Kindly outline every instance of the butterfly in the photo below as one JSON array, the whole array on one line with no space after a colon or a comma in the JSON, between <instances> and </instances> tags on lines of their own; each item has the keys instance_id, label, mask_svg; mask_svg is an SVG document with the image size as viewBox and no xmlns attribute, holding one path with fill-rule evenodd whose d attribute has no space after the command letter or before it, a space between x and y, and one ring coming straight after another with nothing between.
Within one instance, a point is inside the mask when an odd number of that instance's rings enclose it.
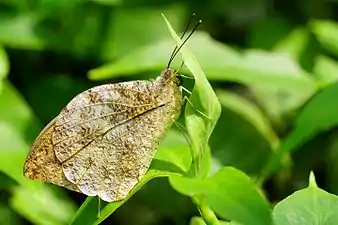
<instances>
[{"instance_id":1,"label":"butterfly","mask_svg":"<svg viewBox=\"0 0 338 225\"><path fill-rule=\"evenodd\" d=\"M24 174L27 178L52 183L89 196L98 196L103 200L109 202L119 201L125 199L129 193L147 171L155 154L156 150L167 131L178 117L181 111L183 100L180 75L169 66L183 45L197 28L201 21L199 21L190 34L184 41L180 47L175 47L170 58L167 68L153 81L141 80L101 85L87 90L74 97L48 125L44 128L36 139L25 161ZM182 36L183 38L191 22L189 22L185 31Z\"/></svg>"}]
</instances>

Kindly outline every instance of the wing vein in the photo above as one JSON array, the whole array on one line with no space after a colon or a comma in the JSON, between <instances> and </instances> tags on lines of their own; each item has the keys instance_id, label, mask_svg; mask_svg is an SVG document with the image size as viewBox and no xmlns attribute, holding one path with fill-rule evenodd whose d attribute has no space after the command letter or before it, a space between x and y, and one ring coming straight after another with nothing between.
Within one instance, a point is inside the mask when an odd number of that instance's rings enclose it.
<instances>
[{"instance_id":1,"label":"wing vein","mask_svg":"<svg viewBox=\"0 0 338 225\"><path fill-rule=\"evenodd\" d=\"M86 144L82 147L75 151L71 156L66 159L62 161L61 160L61 164L63 164L68 161L72 158L82 150L86 147L88 146L98 138L101 137L103 138L105 134L109 132L111 130L125 123L126 123L132 119L133 119L140 116L145 114L149 112L165 105L166 104L162 104L160 105L155 107L139 114L134 116L134 117L129 118L126 120L122 122L107 129L103 134L99 135L92 140L88 143Z\"/></svg>"}]
</instances>

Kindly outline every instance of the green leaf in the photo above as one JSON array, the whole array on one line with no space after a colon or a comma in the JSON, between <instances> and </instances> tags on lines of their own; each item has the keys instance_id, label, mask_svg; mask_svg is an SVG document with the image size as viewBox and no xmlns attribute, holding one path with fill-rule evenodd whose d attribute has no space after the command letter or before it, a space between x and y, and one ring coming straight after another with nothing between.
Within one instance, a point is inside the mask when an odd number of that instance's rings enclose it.
<instances>
[{"instance_id":1,"label":"green leaf","mask_svg":"<svg viewBox=\"0 0 338 225\"><path fill-rule=\"evenodd\" d=\"M34 224L64 224L69 221L75 212L75 206L64 196L55 194L52 190L42 183L38 181L32 181L23 177L23 165L29 146L22 140L22 136L13 126L6 122L0 121L0 142L2 143L0 147L0 171L16 181L19 185L12 189L13 195L10 201L12 206L15 211L23 216Z\"/></svg>"},{"instance_id":2,"label":"green leaf","mask_svg":"<svg viewBox=\"0 0 338 225\"><path fill-rule=\"evenodd\" d=\"M247 176L242 172L230 167L224 167L224 168L212 176L206 179L205 179L171 176L169 180L174 189L183 194L191 197L198 196L202 196L210 207L222 218L241 223L244 225L267 225L271 224L270 208L267 200L263 197L258 189L248 176Z\"/></svg>"},{"instance_id":3,"label":"green leaf","mask_svg":"<svg viewBox=\"0 0 338 225\"><path fill-rule=\"evenodd\" d=\"M9 123L13 126L19 131L19 135L23 135L21 136L24 137L28 136L31 141L35 136L40 128L40 124L36 120L34 116L32 111L28 105L24 100L18 91L14 88L10 82L6 81L5 80L3 89L0 95L0 121L5 121Z\"/></svg>"},{"instance_id":4,"label":"green leaf","mask_svg":"<svg viewBox=\"0 0 338 225\"><path fill-rule=\"evenodd\" d=\"M165 138L162 142L160 147L157 151L153 161L150 169L140 181L134 188L131 192L126 199L118 202L114 202L107 204L102 208L100 217L98 222L102 222L105 219L116 210L130 198L134 194L143 186L152 179L160 177L167 177L173 175L180 176L187 173L190 167L191 159L190 151L188 146L183 137L176 132L170 130L167 134ZM97 224L97 200L93 197L88 197L82 205L72 220L71 225L93 224Z\"/></svg>"},{"instance_id":5,"label":"green leaf","mask_svg":"<svg viewBox=\"0 0 338 225\"><path fill-rule=\"evenodd\" d=\"M256 84L260 84L262 85L270 83L276 87L282 87L286 88L288 86L293 89L297 88L305 88L310 89L314 88L316 84L312 78L303 70L299 66L296 61L295 61L288 56L284 54L267 52L260 50L247 50L244 54L243 60L240 65L237 65L238 68L234 68L232 71L230 67L229 69L232 77L239 73L241 77L236 79L240 80L243 79L242 76L248 76L246 83Z\"/></svg>"},{"instance_id":6,"label":"green leaf","mask_svg":"<svg viewBox=\"0 0 338 225\"><path fill-rule=\"evenodd\" d=\"M0 170L17 182L23 185L28 185L32 182L30 182L22 176L22 171L24 159L28 151L29 147L25 140L27 129L29 129L30 133L34 134L34 129L38 129L38 125L32 125L34 117L28 105L24 101L11 84L7 81L5 81L3 90L0 95L0 134L1 143L0 150L1 157L0 158Z\"/></svg>"},{"instance_id":7,"label":"green leaf","mask_svg":"<svg viewBox=\"0 0 338 225\"><path fill-rule=\"evenodd\" d=\"M22 14L19 16L0 16L1 23L0 30L0 43L4 45L4 46L8 46L13 48L30 49L35 50L39 50L43 49L46 43L42 38L37 35L35 31L36 21L29 15Z\"/></svg>"},{"instance_id":8,"label":"green leaf","mask_svg":"<svg viewBox=\"0 0 338 225\"><path fill-rule=\"evenodd\" d=\"M336 101L338 94L338 83L334 83L324 89L312 98L305 106L299 114L294 125L294 127L290 134L283 140L280 146L275 153L271 158L268 163L263 170L263 177L268 176L280 166L280 162L290 151L294 151L302 144L309 140L317 134L327 130L338 124L338 104L337 106Z\"/></svg>"},{"instance_id":9,"label":"green leaf","mask_svg":"<svg viewBox=\"0 0 338 225\"><path fill-rule=\"evenodd\" d=\"M34 132L39 126L34 121L34 117L29 107L9 82L5 82L3 91L0 95L0 140L1 144L0 149L0 171L15 181L18 185L9 191L14 194L10 200L11 205L16 212L20 214L28 220L35 224L64 224L68 222L75 212L75 207L71 201L65 196L61 194L56 195L53 191L41 182L29 180L23 176L23 164L29 149L29 145L25 140L26 134L35 135Z\"/></svg>"},{"instance_id":10,"label":"green leaf","mask_svg":"<svg viewBox=\"0 0 338 225\"><path fill-rule=\"evenodd\" d=\"M277 124L282 122L282 119L285 114L300 107L317 89L318 84L316 82L312 77L303 70L300 67L295 60L291 59L289 55L278 53L267 53L259 51L248 51L248 61L243 63L248 69L248 73L252 73L245 75L255 78L255 82L250 83L250 87L253 93L265 110L268 116Z\"/></svg>"},{"instance_id":11,"label":"green leaf","mask_svg":"<svg viewBox=\"0 0 338 225\"><path fill-rule=\"evenodd\" d=\"M227 46L214 40L207 34L203 32L196 32L186 44L196 56L209 79L220 81L234 81L248 85L254 89L255 93L272 117L279 118L281 113L287 112L298 107L306 101L316 90L318 85L314 79L309 76L305 71L301 69L294 59L284 54L278 53L272 53L260 50L247 50L242 54ZM168 62L169 54L172 50L172 44L170 39L164 39L156 43L138 48L113 62L98 68L94 69L89 72L89 77L94 80L103 79L119 76L128 76L143 72L163 70ZM191 71L183 67L181 71L184 74L191 74ZM171 67L178 69L180 65L177 61ZM272 89L266 94L267 88ZM271 96L275 96L271 101ZM279 96L287 96L282 98Z\"/></svg>"},{"instance_id":12,"label":"green leaf","mask_svg":"<svg viewBox=\"0 0 338 225\"><path fill-rule=\"evenodd\" d=\"M23 163L27 152L29 148L27 144L22 138L22 136L13 126L6 122L0 120L0 142L2 143L0 149L0 171L4 173L11 178L20 184L25 185L29 185L28 181L23 177L22 173Z\"/></svg>"},{"instance_id":13,"label":"green leaf","mask_svg":"<svg viewBox=\"0 0 338 225\"><path fill-rule=\"evenodd\" d=\"M190 100L193 105L187 104L185 108L185 120L188 133L191 140L191 144L193 161L195 163L193 170L195 175L206 175L210 171L199 171L200 168L208 168L208 166L201 166L200 163L209 161L204 159L204 151L210 151L208 145L208 141L219 117L221 112L221 106L213 90L195 57L187 48L184 44L180 50L180 52L185 64L194 76L195 82ZM170 24L163 14L162 14L171 34L175 41L177 46L181 46L182 42L171 26ZM207 158L211 154L206 154ZM201 111L199 113L195 110Z\"/></svg>"},{"instance_id":14,"label":"green leaf","mask_svg":"<svg viewBox=\"0 0 338 225\"><path fill-rule=\"evenodd\" d=\"M324 84L330 84L337 81L338 79L338 62L334 60L333 59L323 55L321 55L316 58L314 68L314 75L320 80L324 82L326 83Z\"/></svg>"},{"instance_id":15,"label":"green leaf","mask_svg":"<svg viewBox=\"0 0 338 225\"><path fill-rule=\"evenodd\" d=\"M5 77L6 79L6 77L9 72L9 63L7 55L3 47L1 45L0 48L0 94L2 90L2 84Z\"/></svg>"},{"instance_id":16,"label":"green leaf","mask_svg":"<svg viewBox=\"0 0 338 225\"><path fill-rule=\"evenodd\" d=\"M331 20L327 20L321 19L322 20L317 19L315 20L310 21L309 26L312 31L317 38L320 43L322 47L331 52L337 56L338 56L338 44L337 40L338 34L338 23Z\"/></svg>"},{"instance_id":17,"label":"green leaf","mask_svg":"<svg viewBox=\"0 0 338 225\"><path fill-rule=\"evenodd\" d=\"M322 189L318 188L315 182L313 174L311 173L308 187L304 189L297 191L285 199L278 203L275 207L273 211L273 217L275 225L302 225L306 224L317 225L333 225L337 224L338 218L337 209L338 211L338 196L328 193Z\"/></svg>"},{"instance_id":18,"label":"green leaf","mask_svg":"<svg viewBox=\"0 0 338 225\"><path fill-rule=\"evenodd\" d=\"M296 110L306 102L317 90L316 88L312 87L313 88L307 87L302 87L300 86L297 90L295 87L291 87L288 89L285 87L276 87L265 85L258 85L260 84L251 86L251 91L258 101L263 108L267 115L273 123L279 125L283 126L283 119L287 114Z\"/></svg>"},{"instance_id":19,"label":"green leaf","mask_svg":"<svg viewBox=\"0 0 338 225\"><path fill-rule=\"evenodd\" d=\"M274 131L268 119L260 109L255 105L249 101L233 93L222 90L216 92L219 99L221 103L224 107L229 109L235 112L240 115L246 120L252 124L266 139L270 144L271 148L274 149L279 145L279 139L277 135Z\"/></svg>"},{"instance_id":20,"label":"green leaf","mask_svg":"<svg viewBox=\"0 0 338 225\"><path fill-rule=\"evenodd\" d=\"M10 206L14 209L25 218L32 222L34 224L44 225L48 224L59 225L63 225L68 223L74 214L76 209L74 204L65 196L59 196L54 193L47 185L40 185L33 188L18 187L14 188L12 197L10 201Z\"/></svg>"},{"instance_id":21,"label":"green leaf","mask_svg":"<svg viewBox=\"0 0 338 225\"><path fill-rule=\"evenodd\" d=\"M172 38L163 38L165 39L155 41L151 44L139 47L135 50L125 55L113 62L92 70L88 73L90 78L96 80L109 78L119 76L129 76L136 73L144 72L154 70L163 70L166 66L173 48ZM240 64L241 60L239 53L229 47L213 40L206 32L196 31L186 44L198 58L203 68L210 68L207 74L212 72L216 73L219 72L217 68L221 66L226 67L236 64ZM180 61L176 59L172 67L178 69L180 66ZM191 73L190 71L183 68L183 72ZM203 44L203 48L199 47Z\"/></svg>"},{"instance_id":22,"label":"green leaf","mask_svg":"<svg viewBox=\"0 0 338 225\"><path fill-rule=\"evenodd\" d=\"M195 32L186 45L194 54L199 60L201 66L210 80L227 81L233 81L249 85L260 85L264 87L281 88L284 90L297 90L304 93L312 92L317 86L316 82L303 70L299 66L294 60L284 54L278 53L272 53L260 50L247 50L242 54L227 46L214 40L207 34L203 32ZM168 62L170 53L173 48L171 39L164 39L149 45L140 47L113 62L92 70L89 73L90 79L97 80L110 78L118 76L128 76L139 73L156 70L163 70ZM181 71L191 75L191 71L183 67ZM181 63L177 62L172 65L172 67L178 69Z\"/></svg>"}]
</instances>

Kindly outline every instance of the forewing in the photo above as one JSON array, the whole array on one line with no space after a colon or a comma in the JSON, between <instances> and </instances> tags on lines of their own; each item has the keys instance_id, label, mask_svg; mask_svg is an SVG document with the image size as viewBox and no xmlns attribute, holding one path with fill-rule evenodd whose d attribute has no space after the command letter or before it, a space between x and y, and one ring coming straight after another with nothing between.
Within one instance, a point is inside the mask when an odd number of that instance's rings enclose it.
<instances>
[{"instance_id":1,"label":"forewing","mask_svg":"<svg viewBox=\"0 0 338 225\"><path fill-rule=\"evenodd\" d=\"M55 122L55 126L52 138L55 153L60 162L64 162L74 156L86 146L103 135L109 130L114 128L127 121L133 117L155 107L162 103L157 103L150 94L151 82L145 81L132 81L120 83L104 85L95 87L84 92L75 97L60 113Z\"/></svg>"}]
</instances>

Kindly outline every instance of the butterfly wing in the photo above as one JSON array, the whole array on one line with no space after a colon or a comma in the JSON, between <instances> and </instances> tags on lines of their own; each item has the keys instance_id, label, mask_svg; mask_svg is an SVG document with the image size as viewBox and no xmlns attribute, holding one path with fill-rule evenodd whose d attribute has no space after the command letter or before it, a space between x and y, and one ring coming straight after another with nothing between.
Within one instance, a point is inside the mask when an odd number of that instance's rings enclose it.
<instances>
[{"instance_id":1,"label":"butterfly wing","mask_svg":"<svg viewBox=\"0 0 338 225\"><path fill-rule=\"evenodd\" d=\"M52 132L55 125L55 120L53 120L44 128L36 140L30 152L26 158L24 168L24 174L27 178L35 180L39 180L56 184L57 185L65 187L71 190L81 192L75 185L68 181L64 175L61 164L56 157L54 152L51 137L52 139Z\"/></svg>"},{"instance_id":2,"label":"butterfly wing","mask_svg":"<svg viewBox=\"0 0 338 225\"><path fill-rule=\"evenodd\" d=\"M102 199L109 202L124 199L140 178L147 170L154 155L159 142L180 112L182 95L176 85L167 85L159 89L153 82L145 81L134 81L100 86L88 90L75 97L60 113L54 123L51 133L52 144L56 157L61 165L66 178L85 194L91 196L99 195Z\"/></svg>"}]
</instances>

